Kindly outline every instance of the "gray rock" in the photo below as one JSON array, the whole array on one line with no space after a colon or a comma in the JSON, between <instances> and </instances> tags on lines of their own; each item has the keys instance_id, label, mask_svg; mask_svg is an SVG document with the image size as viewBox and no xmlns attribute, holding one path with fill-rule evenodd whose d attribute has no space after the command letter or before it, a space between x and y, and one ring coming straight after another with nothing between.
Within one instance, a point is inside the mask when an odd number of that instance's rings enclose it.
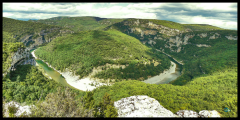
<instances>
[{"instance_id":1,"label":"gray rock","mask_svg":"<svg viewBox=\"0 0 240 120\"><path fill-rule=\"evenodd\" d=\"M8 106L13 106L17 108L17 110L15 114L13 114L17 117L19 117L22 113L26 112L26 116L27 115L31 114L31 107L36 107L34 105L28 106L29 105L23 106L21 106L18 102L12 101L10 102L9 102L3 105L3 106L5 110L4 112L3 110L3 115L4 113L6 117L9 117L8 108Z\"/></svg>"},{"instance_id":2,"label":"gray rock","mask_svg":"<svg viewBox=\"0 0 240 120\"><path fill-rule=\"evenodd\" d=\"M199 38L202 38L207 37L207 33L200 33L202 34L198 34L196 35L201 37Z\"/></svg>"},{"instance_id":3,"label":"gray rock","mask_svg":"<svg viewBox=\"0 0 240 120\"><path fill-rule=\"evenodd\" d=\"M199 116L204 118L207 117L216 117L220 118L221 117L219 112L218 112L215 110L210 110L212 111L208 110L203 110L199 112Z\"/></svg>"},{"instance_id":4,"label":"gray rock","mask_svg":"<svg viewBox=\"0 0 240 120\"><path fill-rule=\"evenodd\" d=\"M199 117L198 113L194 111L190 110L179 110L177 113L178 116L181 117Z\"/></svg>"},{"instance_id":5,"label":"gray rock","mask_svg":"<svg viewBox=\"0 0 240 120\"><path fill-rule=\"evenodd\" d=\"M118 109L118 116L121 117L178 117L178 116L174 114L170 111L166 109L162 106L160 104L156 99L148 97L149 96L143 95L139 95L137 96L133 96L125 98L122 98L121 100L114 102L114 106Z\"/></svg>"},{"instance_id":6,"label":"gray rock","mask_svg":"<svg viewBox=\"0 0 240 120\"><path fill-rule=\"evenodd\" d=\"M237 36L236 36L228 35L230 36L224 36L229 40L237 40Z\"/></svg>"}]
</instances>

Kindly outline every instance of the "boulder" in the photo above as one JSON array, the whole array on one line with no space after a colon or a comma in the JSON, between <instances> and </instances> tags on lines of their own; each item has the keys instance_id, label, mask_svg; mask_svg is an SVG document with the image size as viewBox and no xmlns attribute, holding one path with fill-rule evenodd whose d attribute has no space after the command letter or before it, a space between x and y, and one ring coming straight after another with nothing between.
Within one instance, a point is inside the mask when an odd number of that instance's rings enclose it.
<instances>
[{"instance_id":1,"label":"boulder","mask_svg":"<svg viewBox=\"0 0 240 120\"><path fill-rule=\"evenodd\" d=\"M219 112L218 112L215 110L210 110L212 111L208 110L203 110L199 112L199 116L204 118L207 117L216 117L220 118L221 117Z\"/></svg>"},{"instance_id":2,"label":"boulder","mask_svg":"<svg viewBox=\"0 0 240 120\"><path fill-rule=\"evenodd\" d=\"M136 96L131 96L126 98L122 98L122 99L115 102L114 103L115 108L118 109L118 117L178 117L178 116L174 114L170 111L166 109L162 106L160 104L156 99L148 97L149 96L143 95L138 95Z\"/></svg>"},{"instance_id":3,"label":"boulder","mask_svg":"<svg viewBox=\"0 0 240 120\"><path fill-rule=\"evenodd\" d=\"M31 109L30 111L31 107L32 106L25 105L27 106L21 106L18 102L12 101L10 102L9 102L3 105L3 106L5 110L3 114L5 114L6 117L9 117L8 108L9 104L11 106L16 106L14 107L18 108L15 114L13 114L17 117L18 117L23 113L25 112L27 116L28 115L31 114ZM35 107L33 104L32 107Z\"/></svg>"},{"instance_id":4,"label":"boulder","mask_svg":"<svg viewBox=\"0 0 240 120\"><path fill-rule=\"evenodd\" d=\"M201 37L199 38L203 38L207 37L207 33L200 33L202 34L197 34L197 36Z\"/></svg>"},{"instance_id":5,"label":"boulder","mask_svg":"<svg viewBox=\"0 0 240 120\"><path fill-rule=\"evenodd\" d=\"M229 40L237 40L237 36L233 36L232 35L228 36L224 36Z\"/></svg>"},{"instance_id":6,"label":"boulder","mask_svg":"<svg viewBox=\"0 0 240 120\"><path fill-rule=\"evenodd\" d=\"M181 117L199 117L198 113L194 111L190 110L179 110L177 113L178 116Z\"/></svg>"}]
</instances>

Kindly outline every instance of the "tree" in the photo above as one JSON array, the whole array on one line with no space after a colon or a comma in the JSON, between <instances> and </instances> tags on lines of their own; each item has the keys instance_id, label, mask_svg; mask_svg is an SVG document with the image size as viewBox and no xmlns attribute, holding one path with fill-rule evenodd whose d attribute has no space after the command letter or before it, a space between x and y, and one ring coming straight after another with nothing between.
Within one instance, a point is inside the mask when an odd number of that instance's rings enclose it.
<instances>
[{"instance_id":1,"label":"tree","mask_svg":"<svg viewBox=\"0 0 240 120\"><path fill-rule=\"evenodd\" d=\"M105 117L103 118L108 117L116 117L118 116L116 108L114 106L114 101L112 101L109 94L107 93L105 93L105 94L102 99L102 100L99 104L99 106L95 108L95 110L97 114L95 114L95 117ZM100 110L98 109L100 106Z\"/></svg>"},{"instance_id":2,"label":"tree","mask_svg":"<svg viewBox=\"0 0 240 120\"><path fill-rule=\"evenodd\" d=\"M64 91L61 91L61 89L59 86L56 93L50 93L46 96L45 101L44 101L40 103L36 104L36 108L33 109L31 118L32 117L74 117L92 117L90 112L88 111L92 112L91 111L84 108L83 105L82 99L75 99L76 94L72 92L70 88L66 87Z\"/></svg>"}]
</instances>

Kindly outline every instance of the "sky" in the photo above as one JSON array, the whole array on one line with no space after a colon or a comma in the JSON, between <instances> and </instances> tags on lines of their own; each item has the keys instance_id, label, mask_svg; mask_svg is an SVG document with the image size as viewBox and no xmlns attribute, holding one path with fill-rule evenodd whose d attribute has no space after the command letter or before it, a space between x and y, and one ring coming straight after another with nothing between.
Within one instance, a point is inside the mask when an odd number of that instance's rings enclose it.
<instances>
[{"instance_id":1,"label":"sky","mask_svg":"<svg viewBox=\"0 0 240 120\"><path fill-rule=\"evenodd\" d=\"M130 3L109 3L111 2L105 3L48 3L50 2L44 3L11 3L6 3L6 2L2 4L3 6L3 17L6 17L20 20L37 19L45 19L60 16L80 17L81 16L93 16L105 18L128 18L151 19L166 20L175 22L183 24L207 24L215 26L226 29L230 29L237 30L237 3L225 3L227 2L219 3L216 2L212 3L165 3L161 2L157 3L145 3L138 2Z\"/></svg>"}]
</instances>

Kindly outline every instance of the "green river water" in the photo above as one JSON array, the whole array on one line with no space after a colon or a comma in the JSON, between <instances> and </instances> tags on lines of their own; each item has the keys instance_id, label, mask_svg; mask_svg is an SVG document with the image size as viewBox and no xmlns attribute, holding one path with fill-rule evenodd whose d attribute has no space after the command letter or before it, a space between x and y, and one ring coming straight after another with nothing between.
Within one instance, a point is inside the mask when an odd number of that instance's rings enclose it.
<instances>
[{"instance_id":1,"label":"green river water","mask_svg":"<svg viewBox=\"0 0 240 120\"><path fill-rule=\"evenodd\" d=\"M67 86L74 89L78 90L80 89L77 89L68 84L65 79L61 74L50 67L44 62L43 61L39 59L35 59L37 64L42 68L43 68L45 73L49 76L55 81L65 86ZM34 51L35 50L31 50L30 52Z\"/></svg>"}]
</instances>

